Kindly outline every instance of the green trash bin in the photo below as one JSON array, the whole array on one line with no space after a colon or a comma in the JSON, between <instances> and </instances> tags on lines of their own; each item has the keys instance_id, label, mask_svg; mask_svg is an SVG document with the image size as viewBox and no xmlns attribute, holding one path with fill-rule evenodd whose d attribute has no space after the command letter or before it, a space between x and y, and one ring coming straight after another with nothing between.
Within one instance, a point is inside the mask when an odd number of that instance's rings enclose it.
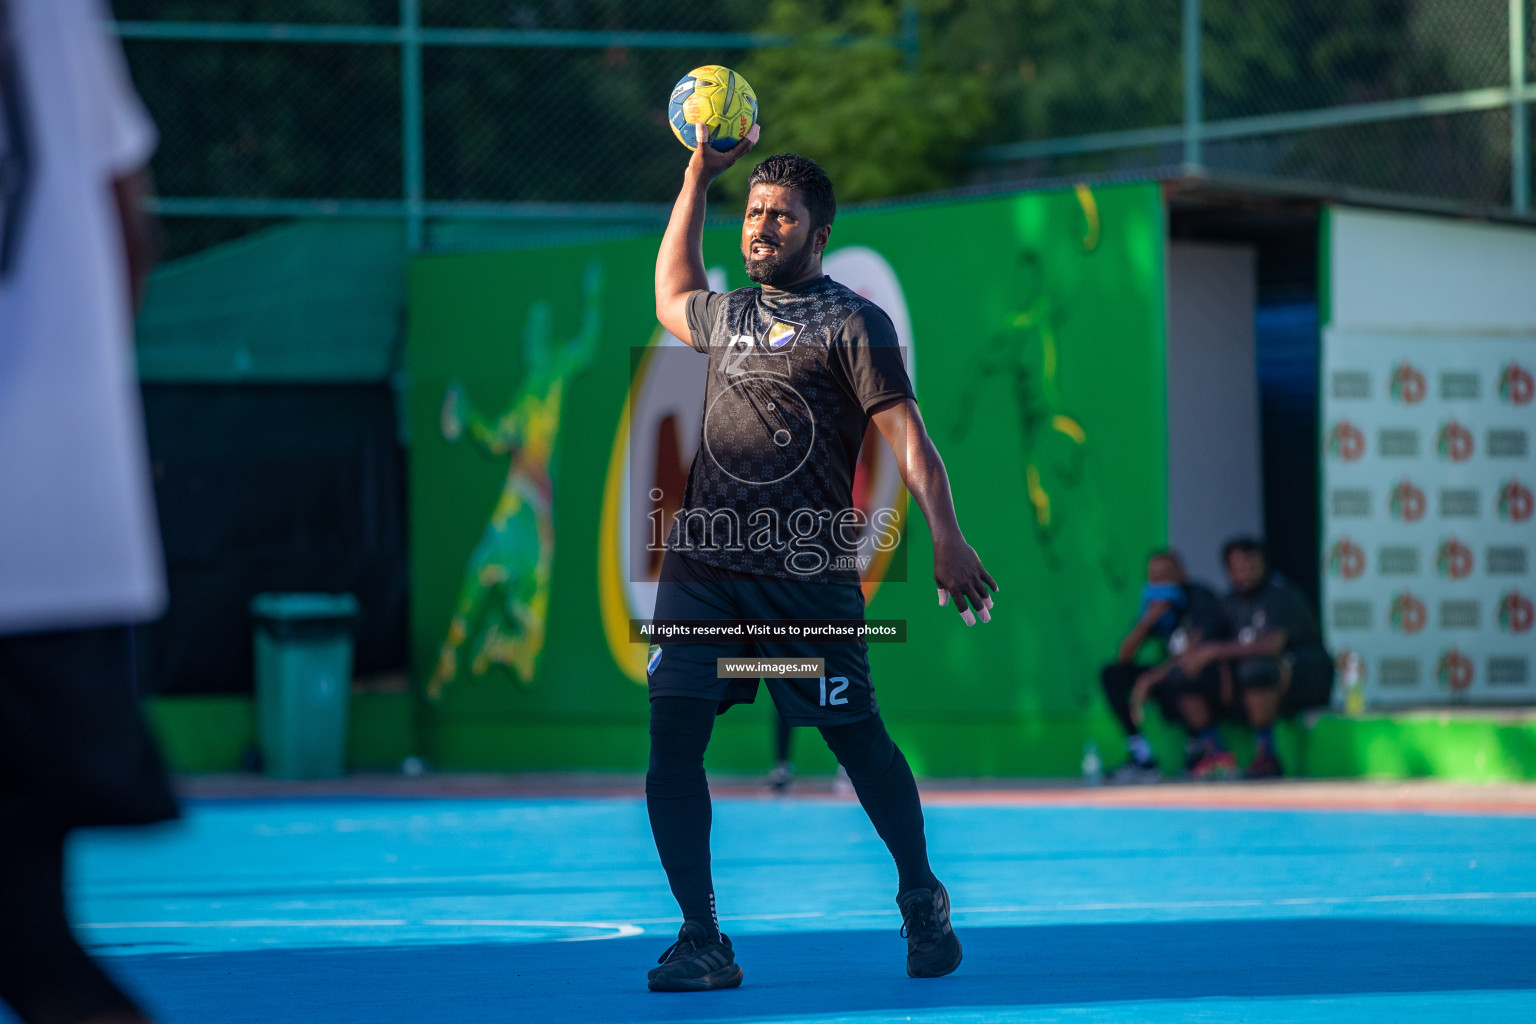
<instances>
[{"instance_id":1,"label":"green trash bin","mask_svg":"<svg viewBox=\"0 0 1536 1024\"><path fill-rule=\"evenodd\" d=\"M344 772L353 658L352 629L359 607L353 594L270 593L256 596L250 606L254 621L254 649L259 743L265 773L272 777L290 779L339 778Z\"/></svg>"}]
</instances>

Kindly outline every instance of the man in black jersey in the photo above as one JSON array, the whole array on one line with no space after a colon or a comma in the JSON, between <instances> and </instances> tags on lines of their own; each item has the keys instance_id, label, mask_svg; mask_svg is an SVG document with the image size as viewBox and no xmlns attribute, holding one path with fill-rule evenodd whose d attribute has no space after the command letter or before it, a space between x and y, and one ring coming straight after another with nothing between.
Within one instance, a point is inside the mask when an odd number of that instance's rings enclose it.
<instances>
[{"instance_id":1,"label":"man in black jersey","mask_svg":"<svg viewBox=\"0 0 1536 1024\"><path fill-rule=\"evenodd\" d=\"M714 178L753 147L756 129L733 150L716 151L701 134L659 250L656 269L657 319L709 358L702 438L662 562L655 619L863 619L854 535L864 524L851 496L856 457L871 419L893 448L906 486L931 526L939 604L952 600L967 625L989 620L995 584L959 530L943 464L924 429L891 320L877 306L822 274L821 263L836 209L832 185L816 163L791 154L771 157L754 169L741 233L746 274L761 286L711 294L700 248L708 187ZM684 919L677 941L647 978L652 990L693 991L738 986L743 976L727 937L719 933L710 868L711 804L702 760L716 714L754 698L759 680L717 678L717 657L824 658L820 678L771 679L768 691L788 724L817 727L851 780L862 805L895 859L910 977L938 977L958 968L962 951L951 927L948 893L929 867L919 798L912 771L883 726L870 681L866 645L860 643L660 643L648 661L651 714L647 806L658 852Z\"/></svg>"},{"instance_id":2,"label":"man in black jersey","mask_svg":"<svg viewBox=\"0 0 1536 1024\"><path fill-rule=\"evenodd\" d=\"M1186 673L1198 673L1215 663L1228 662L1236 693L1232 710L1253 728L1256 754L1244 774L1245 779L1280 777L1284 770L1275 750L1273 731L1277 717L1328 704L1333 682L1333 662L1323 644L1319 624L1305 596L1293 584L1269 568L1262 543L1243 536L1229 541L1223 546L1223 562L1232 588L1222 601L1234 638L1192 645L1179 659Z\"/></svg>"}]
</instances>

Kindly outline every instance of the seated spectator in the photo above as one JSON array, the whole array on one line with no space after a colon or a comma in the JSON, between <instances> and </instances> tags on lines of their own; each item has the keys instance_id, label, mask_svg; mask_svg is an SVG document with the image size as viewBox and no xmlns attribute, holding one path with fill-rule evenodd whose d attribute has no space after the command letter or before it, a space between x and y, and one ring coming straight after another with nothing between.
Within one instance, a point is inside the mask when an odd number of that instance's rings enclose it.
<instances>
[{"instance_id":1,"label":"seated spectator","mask_svg":"<svg viewBox=\"0 0 1536 1024\"><path fill-rule=\"evenodd\" d=\"M1178 660L1185 673L1198 675L1214 664L1229 664L1235 697L1230 710L1254 729L1256 754L1244 774L1246 778L1280 777L1284 772L1274 748L1273 728L1277 717L1328 703L1333 681L1333 662L1323 646L1316 616L1299 590L1277 573L1269 571L1262 543L1249 537L1231 540L1223 547L1223 561L1232 589L1222 603L1236 635L1234 639L1201 643L1188 648Z\"/></svg>"},{"instance_id":2,"label":"seated spectator","mask_svg":"<svg viewBox=\"0 0 1536 1024\"><path fill-rule=\"evenodd\" d=\"M1228 636L1221 605L1212 590L1187 580L1181 561L1173 551L1159 551L1149 557L1138 620L1120 644L1117 662L1102 669L1101 680L1108 703L1127 734L1128 760L1108 775L1113 783L1156 782L1163 777L1155 757L1141 730L1143 704L1149 695L1155 695L1166 719L1191 727L1190 711L1195 719L1191 736L1210 724L1219 694L1220 666L1213 664L1200 671L1187 674L1175 660L1193 644ZM1149 638L1161 641L1168 659L1155 666L1138 665L1135 658Z\"/></svg>"}]
</instances>

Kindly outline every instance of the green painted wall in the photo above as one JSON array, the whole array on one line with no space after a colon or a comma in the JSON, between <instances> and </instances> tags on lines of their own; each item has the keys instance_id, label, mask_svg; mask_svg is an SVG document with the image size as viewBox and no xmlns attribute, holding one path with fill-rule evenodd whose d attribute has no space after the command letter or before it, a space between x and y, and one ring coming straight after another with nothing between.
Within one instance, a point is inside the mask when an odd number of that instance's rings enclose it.
<instances>
[{"instance_id":1,"label":"green painted wall","mask_svg":"<svg viewBox=\"0 0 1536 1024\"><path fill-rule=\"evenodd\" d=\"M931 774L1072 774L1078 767L1087 730L1110 725L1098 708L1096 670L1133 612L1142 558L1166 537L1163 293L1164 208L1155 185L1134 185L849 213L837 220L831 246L872 246L892 265L902 284L912 321L920 406L949 469L963 526L1003 588L993 625L968 631L933 601L930 536L914 508L906 541L909 582L887 582L872 600L869 615L909 621L907 644L873 646L871 657L884 714L916 766ZM543 652L535 678L525 687L494 667L483 677L461 671L438 703L423 702L424 752L441 767L639 769L645 762L646 693L619 670L603 636L598 600L599 522L607 467L629 382L630 349L649 344L655 334L652 277L657 237L585 246L417 259L409 268L413 676L418 685L431 675L468 559L507 478L507 459L444 440L439 421L446 387L457 379L489 418L505 409L521 382L520 340L531 305L548 301L556 341L578 333L584 269L595 260L604 267L598 358L567 386L555 462L557 543ZM715 767L751 770L767 764L770 726L765 693L758 706L723 717L711 755ZM728 267L731 287L743 285L736 231L732 227L706 233L706 263ZM1041 528L1025 477L1032 464L1051 503L1051 528Z\"/></svg>"},{"instance_id":2,"label":"green painted wall","mask_svg":"<svg viewBox=\"0 0 1536 1024\"><path fill-rule=\"evenodd\" d=\"M143 702L151 727L158 736L166 761L173 771L187 773L228 772L242 770L257 741L254 700L247 696L152 697ZM346 763L350 770L394 770L417 749L414 720L415 704L410 695L401 693L354 693L350 703Z\"/></svg>"}]
</instances>

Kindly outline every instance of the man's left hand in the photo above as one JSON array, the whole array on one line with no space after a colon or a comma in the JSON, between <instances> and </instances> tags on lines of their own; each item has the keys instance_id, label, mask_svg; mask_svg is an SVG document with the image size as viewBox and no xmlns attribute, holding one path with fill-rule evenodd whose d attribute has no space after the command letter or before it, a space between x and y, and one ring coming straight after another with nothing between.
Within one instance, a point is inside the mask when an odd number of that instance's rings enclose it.
<instances>
[{"instance_id":1,"label":"man's left hand","mask_svg":"<svg viewBox=\"0 0 1536 1024\"><path fill-rule=\"evenodd\" d=\"M934 575L938 590L938 601L942 608L952 597L962 619L969 626L974 625L978 617L983 623L990 622L990 610L993 604L991 594L998 591L998 586L985 569L973 548L963 538L950 543L936 543L934 554Z\"/></svg>"}]
</instances>

